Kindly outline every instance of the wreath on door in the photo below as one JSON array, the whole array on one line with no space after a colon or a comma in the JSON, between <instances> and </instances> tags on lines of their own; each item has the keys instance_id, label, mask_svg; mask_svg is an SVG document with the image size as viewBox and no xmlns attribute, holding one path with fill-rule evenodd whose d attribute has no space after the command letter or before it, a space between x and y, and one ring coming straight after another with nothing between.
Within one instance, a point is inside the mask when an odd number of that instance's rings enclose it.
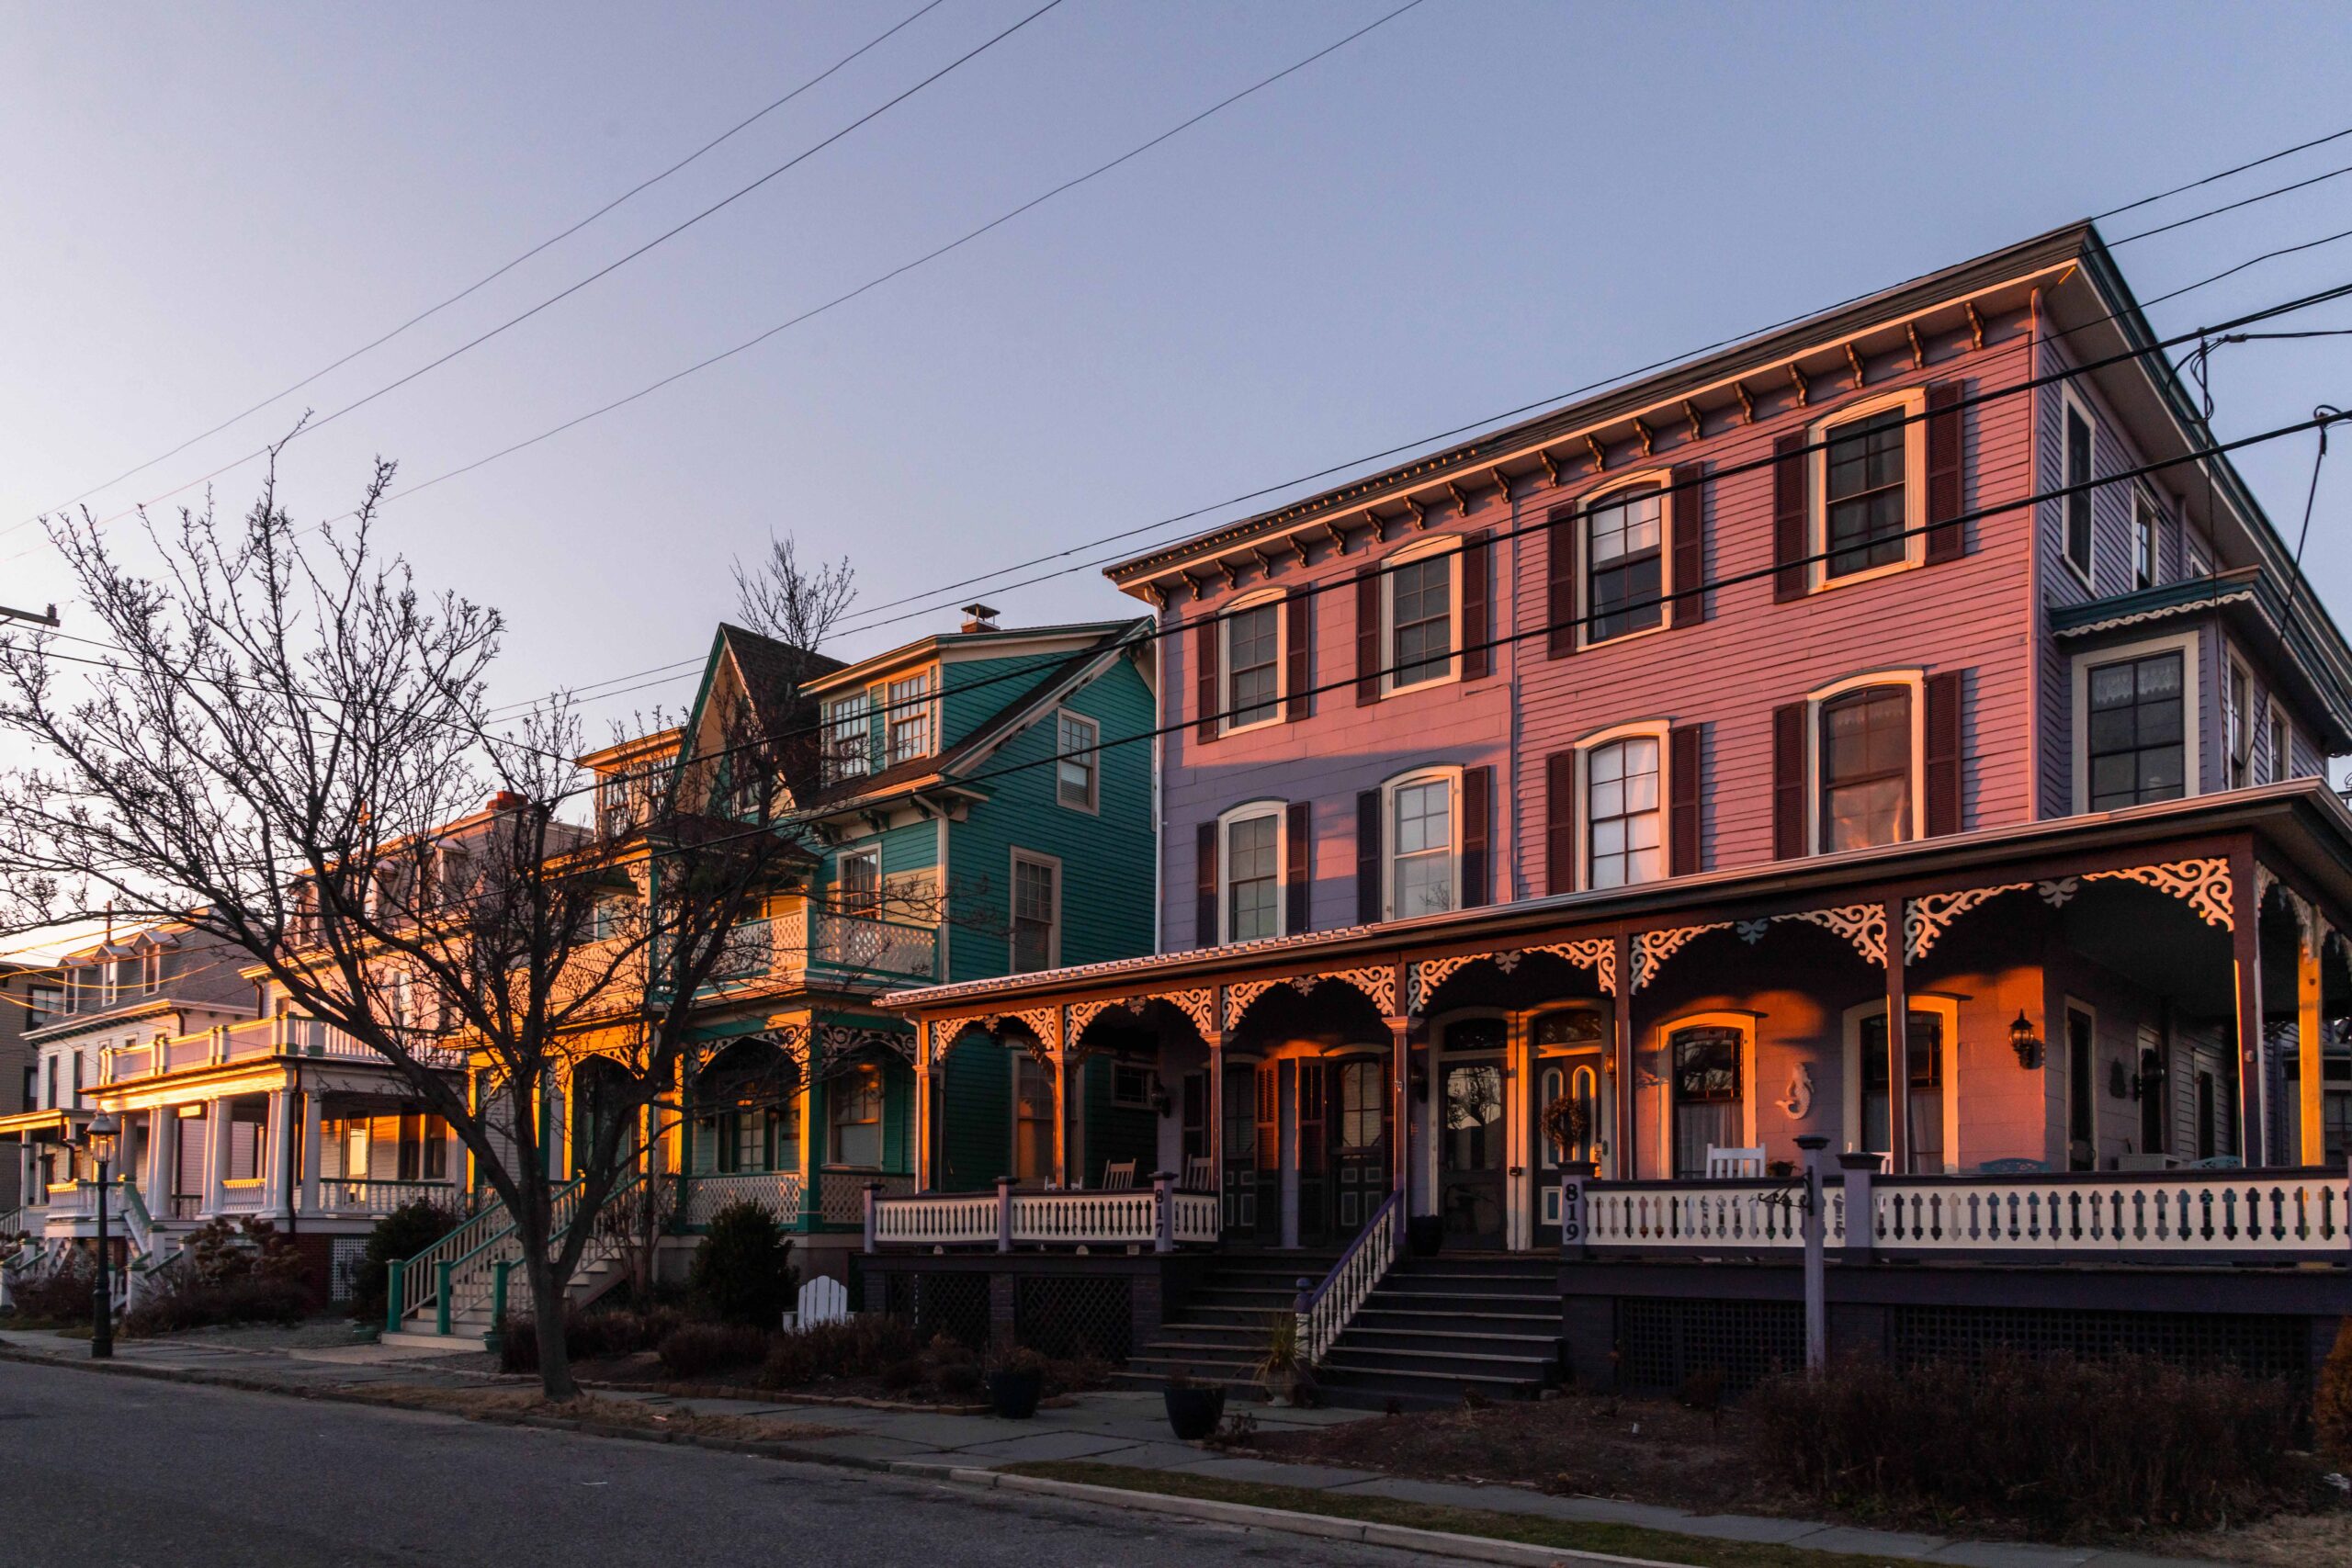
<instances>
[{"instance_id":1,"label":"wreath on door","mask_svg":"<svg viewBox=\"0 0 2352 1568\"><path fill-rule=\"evenodd\" d=\"M1592 1106L1589 1100L1572 1095L1562 1095L1546 1104L1541 1117L1542 1131L1563 1156L1572 1147L1589 1144L1592 1133Z\"/></svg>"}]
</instances>

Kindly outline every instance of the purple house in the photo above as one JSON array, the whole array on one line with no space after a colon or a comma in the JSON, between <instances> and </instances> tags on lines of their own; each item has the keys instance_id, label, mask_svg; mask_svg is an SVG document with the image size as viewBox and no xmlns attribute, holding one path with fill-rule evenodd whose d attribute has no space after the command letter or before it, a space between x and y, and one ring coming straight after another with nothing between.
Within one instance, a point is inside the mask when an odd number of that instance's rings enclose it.
<instances>
[{"instance_id":1,"label":"purple house","mask_svg":"<svg viewBox=\"0 0 2352 1568\"><path fill-rule=\"evenodd\" d=\"M877 1204L868 1262L936 1314L980 1314L985 1280L1012 1269L1035 1305L1125 1319L1137 1366L1238 1372L1264 1292L1306 1275L1299 1325L1340 1386L1406 1393L1536 1382L1570 1362L1668 1386L1699 1365L1742 1378L1793 1355L1792 1172L1826 1161L1845 1336L1894 1351L2077 1330L2165 1346L2213 1325L2174 1321L2129 1274L2059 1265L2171 1266L2249 1325L2247 1357L2302 1364L2313 1324L2348 1305L2345 1174L2352 1063L2327 1021L2352 1003L2352 816L2325 783L2325 758L2352 750L2352 653L2257 502L2213 444L2095 230L2066 228L1112 569L1161 620L1160 954L901 994L933 1073L957 1052L1027 1051L1057 1086L1096 1055L1125 1064L1159 1107L1156 1190L1055 1110L1055 1189ZM2217 1264L2314 1262L2261 1290L2211 1282Z\"/></svg>"}]
</instances>

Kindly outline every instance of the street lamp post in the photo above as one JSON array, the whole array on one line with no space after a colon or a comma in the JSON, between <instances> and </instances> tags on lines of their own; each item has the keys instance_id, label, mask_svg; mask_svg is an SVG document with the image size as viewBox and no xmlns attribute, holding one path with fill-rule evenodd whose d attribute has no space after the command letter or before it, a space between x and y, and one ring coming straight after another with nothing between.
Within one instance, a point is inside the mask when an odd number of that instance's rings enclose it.
<instances>
[{"instance_id":1,"label":"street lamp post","mask_svg":"<svg viewBox=\"0 0 2352 1568\"><path fill-rule=\"evenodd\" d=\"M113 1344L109 1272L108 1194L108 1165L114 1154L119 1124L110 1112L101 1111L88 1124L85 1136L96 1166L96 1271L93 1306L93 1330L90 1353L93 1359L111 1359Z\"/></svg>"}]
</instances>

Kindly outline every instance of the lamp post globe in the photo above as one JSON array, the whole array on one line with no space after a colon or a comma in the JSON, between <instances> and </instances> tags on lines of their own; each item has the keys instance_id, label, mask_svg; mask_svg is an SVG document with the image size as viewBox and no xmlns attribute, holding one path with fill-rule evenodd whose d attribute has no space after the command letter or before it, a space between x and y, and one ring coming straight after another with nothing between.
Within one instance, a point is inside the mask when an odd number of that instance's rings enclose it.
<instances>
[{"instance_id":1,"label":"lamp post globe","mask_svg":"<svg viewBox=\"0 0 2352 1568\"><path fill-rule=\"evenodd\" d=\"M120 1126L111 1112L101 1110L85 1128L85 1143L96 1163L96 1271L94 1288L91 1358L110 1359L113 1347L109 1265L108 1203L108 1165L114 1155Z\"/></svg>"}]
</instances>

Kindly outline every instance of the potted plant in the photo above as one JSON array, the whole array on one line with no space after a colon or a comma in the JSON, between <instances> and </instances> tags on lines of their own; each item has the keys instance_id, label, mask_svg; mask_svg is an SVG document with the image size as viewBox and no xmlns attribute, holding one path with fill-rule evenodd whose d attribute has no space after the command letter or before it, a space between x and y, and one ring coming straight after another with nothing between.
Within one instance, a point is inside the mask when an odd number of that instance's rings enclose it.
<instances>
[{"instance_id":1,"label":"potted plant","mask_svg":"<svg viewBox=\"0 0 2352 1568\"><path fill-rule=\"evenodd\" d=\"M1295 1314L1285 1312L1270 1314L1266 1347L1255 1371L1272 1404L1281 1407L1300 1405L1302 1393L1311 1386L1311 1370L1303 1353Z\"/></svg>"},{"instance_id":2,"label":"potted plant","mask_svg":"<svg viewBox=\"0 0 2352 1568\"><path fill-rule=\"evenodd\" d=\"M1165 1410L1172 1431L1180 1440L1197 1441L1215 1433L1222 1420L1227 1390L1223 1384L1197 1382L1181 1371L1169 1374L1164 1391Z\"/></svg>"},{"instance_id":3,"label":"potted plant","mask_svg":"<svg viewBox=\"0 0 2352 1568\"><path fill-rule=\"evenodd\" d=\"M1017 1346L1002 1350L991 1360L987 1379L993 1414L1007 1419L1028 1419L1034 1416L1042 1393L1046 1362L1036 1352Z\"/></svg>"}]
</instances>

